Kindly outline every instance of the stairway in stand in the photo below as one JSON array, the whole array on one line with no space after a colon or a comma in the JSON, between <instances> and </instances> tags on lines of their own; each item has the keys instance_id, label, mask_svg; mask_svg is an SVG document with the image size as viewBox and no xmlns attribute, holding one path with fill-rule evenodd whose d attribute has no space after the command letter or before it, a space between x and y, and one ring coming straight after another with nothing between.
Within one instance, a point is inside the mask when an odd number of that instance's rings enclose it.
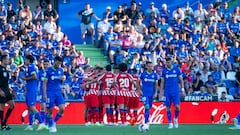
<instances>
[{"instance_id":1,"label":"stairway in stand","mask_svg":"<svg viewBox=\"0 0 240 135\"><path fill-rule=\"evenodd\" d=\"M103 53L102 53L100 48L97 48L92 45L85 45L77 44L76 47L77 50L83 51L83 53L85 57L89 57L90 59L90 64L93 66L101 62L102 62L103 67L104 66L108 64L107 58L105 57L104 57Z\"/></svg>"}]
</instances>

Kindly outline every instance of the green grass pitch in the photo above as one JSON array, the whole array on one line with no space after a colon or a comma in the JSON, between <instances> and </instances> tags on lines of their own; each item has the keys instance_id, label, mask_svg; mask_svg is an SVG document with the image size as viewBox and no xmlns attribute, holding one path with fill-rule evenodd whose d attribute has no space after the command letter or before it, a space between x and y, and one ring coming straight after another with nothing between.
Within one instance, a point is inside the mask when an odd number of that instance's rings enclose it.
<instances>
[{"instance_id":1,"label":"green grass pitch","mask_svg":"<svg viewBox=\"0 0 240 135\"><path fill-rule=\"evenodd\" d=\"M72 125L57 125L57 129L58 129L57 133L49 133L48 130L36 131L24 131L25 126L27 125L12 125L10 126L14 129L11 131L0 131L0 135L45 135L49 134L62 135L240 135L240 130L232 130L228 129L228 127L233 125L223 125L225 124L219 125L207 125L185 124L179 125L179 129L167 129L168 125L164 124L162 125L150 125L150 129L148 132L144 133L139 132L137 126L127 126L123 127L117 126L94 126Z\"/></svg>"}]
</instances>

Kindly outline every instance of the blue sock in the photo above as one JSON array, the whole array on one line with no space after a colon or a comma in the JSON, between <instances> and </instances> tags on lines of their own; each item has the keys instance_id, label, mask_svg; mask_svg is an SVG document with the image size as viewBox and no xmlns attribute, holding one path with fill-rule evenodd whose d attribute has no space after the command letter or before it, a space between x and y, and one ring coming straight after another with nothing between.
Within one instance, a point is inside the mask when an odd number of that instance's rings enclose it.
<instances>
[{"instance_id":1,"label":"blue sock","mask_svg":"<svg viewBox=\"0 0 240 135\"><path fill-rule=\"evenodd\" d=\"M49 127L52 127L53 125L53 120L52 115L47 115L47 123Z\"/></svg>"},{"instance_id":2,"label":"blue sock","mask_svg":"<svg viewBox=\"0 0 240 135\"><path fill-rule=\"evenodd\" d=\"M120 109L120 112L125 112L125 110L124 109Z\"/></svg>"},{"instance_id":3,"label":"blue sock","mask_svg":"<svg viewBox=\"0 0 240 135\"><path fill-rule=\"evenodd\" d=\"M178 119L179 114L179 110L177 110L179 109L175 110L175 118Z\"/></svg>"},{"instance_id":4,"label":"blue sock","mask_svg":"<svg viewBox=\"0 0 240 135\"><path fill-rule=\"evenodd\" d=\"M43 123L43 122L42 118L41 118L39 113L37 112L39 111L34 111L35 118L40 122L38 123Z\"/></svg>"},{"instance_id":5,"label":"blue sock","mask_svg":"<svg viewBox=\"0 0 240 135\"><path fill-rule=\"evenodd\" d=\"M32 126L33 124L34 117L34 113L33 112L29 112L29 116L28 114L29 118L29 126Z\"/></svg>"},{"instance_id":6,"label":"blue sock","mask_svg":"<svg viewBox=\"0 0 240 135\"><path fill-rule=\"evenodd\" d=\"M150 110L149 109L145 109L144 118L145 116L145 123L148 123L149 121Z\"/></svg>"},{"instance_id":7,"label":"blue sock","mask_svg":"<svg viewBox=\"0 0 240 135\"><path fill-rule=\"evenodd\" d=\"M110 108L106 108L106 114L111 114L111 112Z\"/></svg>"},{"instance_id":8,"label":"blue sock","mask_svg":"<svg viewBox=\"0 0 240 135\"><path fill-rule=\"evenodd\" d=\"M42 117L43 123L46 119L46 113L43 111L41 111L40 113L41 119Z\"/></svg>"},{"instance_id":9,"label":"blue sock","mask_svg":"<svg viewBox=\"0 0 240 135\"><path fill-rule=\"evenodd\" d=\"M172 118L171 111L169 110L167 110L167 114L168 122L171 123L172 123Z\"/></svg>"},{"instance_id":10,"label":"blue sock","mask_svg":"<svg viewBox=\"0 0 240 135\"><path fill-rule=\"evenodd\" d=\"M113 114L113 108L110 108L110 114Z\"/></svg>"},{"instance_id":11,"label":"blue sock","mask_svg":"<svg viewBox=\"0 0 240 135\"><path fill-rule=\"evenodd\" d=\"M54 122L56 122L62 117L62 113L58 112L54 120Z\"/></svg>"},{"instance_id":12,"label":"blue sock","mask_svg":"<svg viewBox=\"0 0 240 135\"><path fill-rule=\"evenodd\" d=\"M240 123L240 113L239 113L236 118L237 118L238 122L239 125Z\"/></svg>"}]
</instances>

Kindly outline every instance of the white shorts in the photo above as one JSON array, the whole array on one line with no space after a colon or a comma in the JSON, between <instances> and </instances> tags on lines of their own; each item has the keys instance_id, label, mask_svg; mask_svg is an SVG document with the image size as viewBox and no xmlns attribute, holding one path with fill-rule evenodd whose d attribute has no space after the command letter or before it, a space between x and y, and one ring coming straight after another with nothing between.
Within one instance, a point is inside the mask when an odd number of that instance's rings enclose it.
<instances>
[{"instance_id":1,"label":"white shorts","mask_svg":"<svg viewBox=\"0 0 240 135\"><path fill-rule=\"evenodd\" d=\"M94 29L94 27L93 23L90 23L86 25L87 24L82 23L80 24L81 32L82 34L86 34L87 32L87 30Z\"/></svg>"}]
</instances>

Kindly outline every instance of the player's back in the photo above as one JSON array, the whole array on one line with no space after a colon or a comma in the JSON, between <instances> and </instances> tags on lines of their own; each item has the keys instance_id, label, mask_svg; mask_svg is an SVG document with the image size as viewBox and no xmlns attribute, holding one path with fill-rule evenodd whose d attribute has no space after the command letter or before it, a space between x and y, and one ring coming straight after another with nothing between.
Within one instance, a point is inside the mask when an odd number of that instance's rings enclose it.
<instances>
[{"instance_id":1,"label":"player's back","mask_svg":"<svg viewBox=\"0 0 240 135\"><path fill-rule=\"evenodd\" d=\"M139 97L139 94L137 94L137 90L139 90L136 88L139 88L139 77L136 73L135 75L132 75L134 83L136 84L134 85L132 85L131 94L132 97ZM136 85L136 86L135 87L135 85Z\"/></svg>"},{"instance_id":2,"label":"player's back","mask_svg":"<svg viewBox=\"0 0 240 135\"><path fill-rule=\"evenodd\" d=\"M94 82L89 84L89 93L91 94L98 95L99 93L100 86L97 81ZM95 72L91 74L90 75L89 77L95 80L97 78L97 74Z\"/></svg>"},{"instance_id":3,"label":"player's back","mask_svg":"<svg viewBox=\"0 0 240 135\"><path fill-rule=\"evenodd\" d=\"M132 83L133 79L131 75L127 73L119 73L116 77L117 87L120 95L123 96L128 96L128 92L132 89Z\"/></svg>"},{"instance_id":4,"label":"player's back","mask_svg":"<svg viewBox=\"0 0 240 135\"><path fill-rule=\"evenodd\" d=\"M97 81L101 81L102 82L102 86L103 94L106 94L105 91L110 90L111 87L114 81L115 76L116 75L111 72L107 72L105 73L97 79L99 80Z\"/></svg>"}]
</instances>

